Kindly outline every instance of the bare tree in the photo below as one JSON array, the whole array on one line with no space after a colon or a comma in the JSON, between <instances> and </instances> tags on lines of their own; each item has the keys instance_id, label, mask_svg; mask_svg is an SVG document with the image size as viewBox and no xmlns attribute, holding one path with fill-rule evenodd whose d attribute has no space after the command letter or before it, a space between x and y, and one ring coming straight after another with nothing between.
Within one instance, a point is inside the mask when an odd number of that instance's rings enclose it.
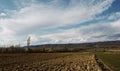
<instances>
[{"instance_id":1,"label":"bare tree","mask_svg":"<svg viewBox=\"0 0 120 71\"><path fill-rule=\"evenodd\" d=\"M29 45L30 47L30 41L31 37L29 36L27 39L27 48L24 50L27 52L31 51L30 50Z\"/></svg>"},{"instance_id":2,"label":"bare tree","mask_svg":"<svg viewBox=\"0 0 120 71\"><path fill-rule=\"evenodd\" d=\"M27 47L29 48L30 45L30 41L31 37L29 36L27 40Z\"/></svg>"}]
</instances>

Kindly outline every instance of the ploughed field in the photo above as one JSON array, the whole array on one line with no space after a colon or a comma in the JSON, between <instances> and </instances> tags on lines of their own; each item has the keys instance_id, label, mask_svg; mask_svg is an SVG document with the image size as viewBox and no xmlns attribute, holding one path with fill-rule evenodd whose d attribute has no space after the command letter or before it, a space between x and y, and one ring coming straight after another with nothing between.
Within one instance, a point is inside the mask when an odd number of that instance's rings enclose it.
<instances>
[{"instance_id":1,"label":"ploughed field","mask_svg":"<svg viewBox=\"0 0 120 71\"><path fill-rule=\"evenodd\" d=\"M102 71L100 67L96 61L94 56L93 54L85 53L27 53L29 54L25 53L27 54L0 54L0 71Z\"/></svg>"}]
</instances>

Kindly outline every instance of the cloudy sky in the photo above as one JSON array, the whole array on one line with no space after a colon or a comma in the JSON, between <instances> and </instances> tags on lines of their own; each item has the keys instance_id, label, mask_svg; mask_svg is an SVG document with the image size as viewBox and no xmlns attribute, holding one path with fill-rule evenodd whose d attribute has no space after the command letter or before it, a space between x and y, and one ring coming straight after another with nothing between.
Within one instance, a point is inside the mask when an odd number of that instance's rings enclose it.
<instances>
[{"instance_id":1,"label":"cloudy sky","mask_svg":"<svg viewBox=\"0 0 120 71\"><path fill-rule=\"evenodd\" d=\"M120 0L0 0L0 46L3 46L3 44L17 44L20 42L21 45L26 45L26 40L28 36L31 36L31 43L32 45L39 44L44 44L71 43L79 43L90 42L103 41L120 40Z\"/></svg>"}]
</instances>

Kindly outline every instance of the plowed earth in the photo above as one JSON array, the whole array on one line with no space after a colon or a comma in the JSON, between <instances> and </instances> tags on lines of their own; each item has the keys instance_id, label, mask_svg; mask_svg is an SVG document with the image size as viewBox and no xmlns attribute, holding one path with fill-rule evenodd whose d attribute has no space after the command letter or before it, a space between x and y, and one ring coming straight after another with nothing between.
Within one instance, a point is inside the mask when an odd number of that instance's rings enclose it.
<instances>
[{"instance_id":1,"label":"plowed earth","mask_svg":"<svg viewBox=\"0 0 120 71\"><path fill-rule=\"evenodd\" d=\"M32 54L32 53L30 54L0 54L0 70L3 71L102 71L100 67L96 61L94 55L90 54L82 54L76 53L78 54L74 53L36 53Z\"/></svg>"}]
</instances>

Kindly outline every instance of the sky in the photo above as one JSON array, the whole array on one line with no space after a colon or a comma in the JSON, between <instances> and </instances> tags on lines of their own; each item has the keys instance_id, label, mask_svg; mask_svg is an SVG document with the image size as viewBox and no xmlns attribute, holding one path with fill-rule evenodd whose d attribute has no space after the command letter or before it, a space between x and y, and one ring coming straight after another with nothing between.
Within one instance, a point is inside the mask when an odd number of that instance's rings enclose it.
<instances>
[{"instance_id":1,"label":"sky","mask_svg":"<svg viewBox=\"0 0 120 71\"><path fill-rule=\"evenodd\" d=\"M92 42L105 41L109 41L120 40L120 0L0 0L0 46L11 45L15 45L20 43L23 47L24 46L26 45L26 41L29 36L31 37L31 45L44 44L55 44L74 43L81 43Z\"/></svg>"}]
</instances>

